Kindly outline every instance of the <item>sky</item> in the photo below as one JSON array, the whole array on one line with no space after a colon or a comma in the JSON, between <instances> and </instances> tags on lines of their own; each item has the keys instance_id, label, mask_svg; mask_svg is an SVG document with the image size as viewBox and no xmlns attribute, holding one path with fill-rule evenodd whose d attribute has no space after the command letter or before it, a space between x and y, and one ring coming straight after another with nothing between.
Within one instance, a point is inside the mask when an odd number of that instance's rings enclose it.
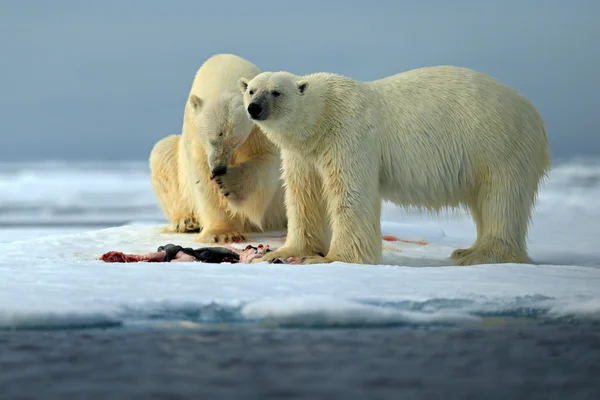
<instances>
[{"instance_id":1,"label":"sky","mask_svg":"<svg viewBox=\"0 0 600 400\"><path fill-rule=\"evenodd\" d=\"M107 0L92 2L65 0L1 0L0 11L0 161L75 160L146 160L155 142L169 134L180 133L185 103L195 73L204 60L216 53L235 53L253 62L263 71L287 70L295 73L336 72L358 80L373 80L418 67L433 65L455 65L477 69L520 91L538 108L547 124L552 155L555 159L600 155L600 136L597 122L600 111L600 48L596 42L600 36L600 2L596 0L514 0L492 1L473 0L367 1L362 0L244 1L211 1Z\"/></svg>"}]
</instances>

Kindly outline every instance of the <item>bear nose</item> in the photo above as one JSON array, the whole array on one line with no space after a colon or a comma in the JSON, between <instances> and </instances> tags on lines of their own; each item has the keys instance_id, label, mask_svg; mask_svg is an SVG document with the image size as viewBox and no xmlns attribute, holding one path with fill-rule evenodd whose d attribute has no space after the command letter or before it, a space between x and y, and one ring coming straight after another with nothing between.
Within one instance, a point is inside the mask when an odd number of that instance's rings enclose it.
<instances>
[{"instance_id":1,"label":"bear nose","mask_svg":"<svg viewBox=\"0 0 600 400\"><path fill-rule=\"evenodd\" d=\"M248 107L248 112L252 118L254 118L258 117L261 113L262 112L262 108L259 104L255 103L251 103Z\"/></svg>"},{"instance_id":2,"label":"bear nose","mask_svg":"<svg viewBox=\"0 0 600 400\"><path fill-rule=\"evenodd\" d=\"M219 167L215 167L211 172L211 180L218 176L220 176L225 175L227 171L227 167L225 166L217 166Z\"/></svg>"}]
</instances>

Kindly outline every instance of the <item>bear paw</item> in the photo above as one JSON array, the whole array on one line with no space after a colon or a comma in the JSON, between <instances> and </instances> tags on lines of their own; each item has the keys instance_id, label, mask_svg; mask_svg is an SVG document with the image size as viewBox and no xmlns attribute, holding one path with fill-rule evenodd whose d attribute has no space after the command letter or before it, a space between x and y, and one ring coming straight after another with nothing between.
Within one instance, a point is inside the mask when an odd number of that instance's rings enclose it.
<instances>
[{"instance_id":1,"label":"bear paw","mask_svg":"<svg viewBox=\"0 0 600 400\"><path fill-rule=\"evenodd\" d=\"M205 231L203 230L198 236L195 240L196 242L212 244L216 244L235 243L242 242L246 240L245 236L242 233L234 231L207 230Z\"/></svg>"},{"instance_id":2,"label":"bear paw","mask_svg":"<svg viewBox=\"0 0 600 400\"><path fill-rule=\"evenodd\" d=\"M499 251L498 249L490 248L479 248L475 249L466 249L466 251L457 250L451 254L458 256L451 259L459 266L468 266L486 264L517 263L533 263L526 255L520 256L512 252Z\"/></svg>"},{"instance_id":3,"label":"bear paw","mask_svg":"<svg viewBox=\"0 0 600 400\"><path fill-rule=\"evenodd\" d=\"M328 259L328 258L317 255L315 256L309 256L300 258L300 264L308 265L311 264L325 264L333 262L333 260Z\"/></svg>"},{"instance_id":4,"label":"bear paw","mask_svg":"<svg viewBox=\"0 0 600 400\"><path fill-rule=\"evenodd\" d=\"M468 248L464 249L458 249L452 252L450 259L455 262L469 255L473 252L473 248Z\"/></svg>"},{"instance_id":5,"label":"bear paw","mask_svg":"<svg viewBox=\"0 0 600 400\"><path fill-rule=\"evenodd\" d=\"M238 168L233 167L228 170L226 174L215 177L214 181L218 186L220 191L229 201L236 202L240 202L244 201L246 193L245 185L246 183L242 175L242 171Z\"/></svg>"},{"instance_id":6,"label":"bear paw","mask_svg":"<svg viewBox=\"0 0 600 400\"><path fill-rule=\"evenodd\" d=\"M200 229L200 225L198 221L193 217L185 217L171 221L170 225L164 229L163 228L163 233L183 233L198 232Z\"/></svg>"},{"instance_id":7,"label":"bear paw","mask_svg":"<svg viewBox=\"0 0 600 400\"><path fill-rule=\"evenodd\" d=\"M279 249L269 252L262 257L259 262L267 262L271 263L277 259L286 260L290 259L291 260L300 260L300 256L303 252L296 249L290 249L292 248L287 249L284 247L279 248ZM293 263L298 263L297 261Z\"/></svg>"}]
</instances>

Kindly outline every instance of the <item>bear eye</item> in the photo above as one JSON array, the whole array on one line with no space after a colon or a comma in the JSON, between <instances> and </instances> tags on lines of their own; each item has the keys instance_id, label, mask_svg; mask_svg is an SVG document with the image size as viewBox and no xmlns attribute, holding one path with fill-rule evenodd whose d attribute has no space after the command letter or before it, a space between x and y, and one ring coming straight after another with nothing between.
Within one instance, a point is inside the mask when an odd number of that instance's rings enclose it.
<instances>
[{"instance_id":1,"label":"bear eye","mask_svg":"<svg viewBox=\"0 0 600 400\"><path fill-rule=\"evenodd\" d=\"M250 95L253 95L254 94L254 90L251 89L249 92Z\"/></svg>"},{"instance_id":2,"label":"bear eye","mask_svg":"<svg viewBox=\"0 0 600 400\"><path fill-rule=\"evenodd\" d=\"M270 93L275 97L281 96L279 95L282 94L278 91L275 90Z\"/></svg>"},{"instance_id":3,"label":"bear eye","mask_svg":"<svg viewBox=\"0 0 600 400\"><path fill-rule=\"evenodd\" d=\"M223 132L220 132L219 135L221 138L223 136Z\"/></svg>"}]
</instances>

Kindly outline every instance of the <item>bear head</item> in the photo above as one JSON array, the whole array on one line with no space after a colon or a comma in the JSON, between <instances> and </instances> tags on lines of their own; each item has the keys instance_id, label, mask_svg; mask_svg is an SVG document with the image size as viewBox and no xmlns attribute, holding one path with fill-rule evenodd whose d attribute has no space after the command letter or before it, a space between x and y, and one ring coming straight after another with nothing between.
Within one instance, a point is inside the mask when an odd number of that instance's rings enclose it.
<instances>
[{"instance_id":1,"label":"bear head","mask_svg":"<svg viewBox=\"0 0 600 400\"><path fill-rule=\"evenodd\" d=\"M189 104L196 131L196 136L206 149L209 167L213 176L224 175L230 163L233 152L245 142L253 130L253 123L248 117L243 102L242 96L236 94L224 94L218 98L204 100L193 93L189 98Z\"/></svg>"},{"instance_id":2,"label":"bear head","mask_svg":"<svg viewBox=\"0 0 600 400\"><path fill-rule=\"evenodd\" d=\"M263 72L252 79L240 78L238 82L240 90L243 94L244 106L249 118L262 128L269 137L271 132L276 132L286 131L288 127L293 125L299 115L298 111L302 106L303 98L309 87L309 82L297 76L287 72Z\"/></svg>"}]
</instances>

